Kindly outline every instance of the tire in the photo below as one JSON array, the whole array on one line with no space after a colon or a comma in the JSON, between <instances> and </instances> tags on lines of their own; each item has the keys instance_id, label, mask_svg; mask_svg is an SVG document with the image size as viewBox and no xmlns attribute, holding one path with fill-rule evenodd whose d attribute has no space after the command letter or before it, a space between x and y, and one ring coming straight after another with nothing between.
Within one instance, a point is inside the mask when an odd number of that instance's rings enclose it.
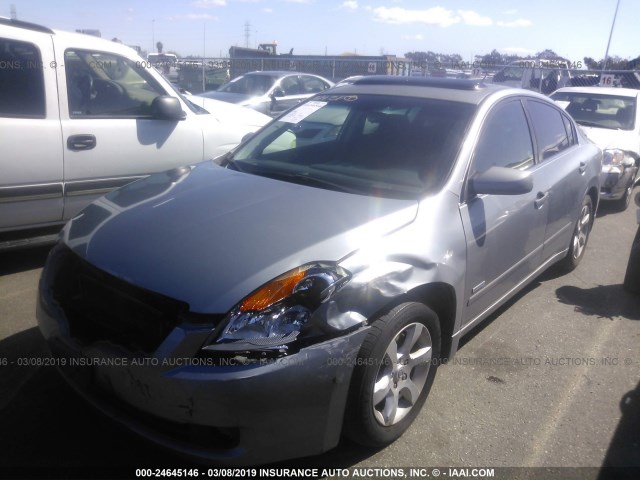
<instances>
[{"instance_id":1,"label":"tire","mask_svg":"<svg viewBox=\"0 0 640 480\"><path fill-rule=\"evenodd\" d=\"M579 216L576 222L567 255L560 263L560 268L567 273L574 270L578 266L584 255L593 222L594 214L592 200L588 194L584 199L581 207Z\"/></svg>"},{"instance_id":2,"label":"tire","mask_svg":"<svg viewBox=\"0 0 640 480\"><path fill-rule=\"evenodd\" d=\"M623 285L625 290L631 293L640 294L640 226L636 232L636 234L631 249Z\"/></svg>"},{"instance_id":3,"label":"tire","mask_svg":"<svg viewBox=\"0 0 640 480\"><path fill-rule=\"evenodd\" d=\"M362 345L354 368L345 418L345 435L356 443L371 447L382 447L399 438L409 427L419 412L427 397L434 380L440 356L441 338L440 326L437 315L422 303L402 303L374 321Z\"/></svg>"},{"instance_id":4,"label":"tire","mask_svg":"<svg viewBox=\"0 0 640 480\"><path fill-rule=\"evenodd\" d=\"M623 197L613 202L614 203L614 207L617 211L621 212L626 210L631 202L632 194L634 186L634 180L632 179L629 184L626 188Z\"/></svg>"}]
</instances>

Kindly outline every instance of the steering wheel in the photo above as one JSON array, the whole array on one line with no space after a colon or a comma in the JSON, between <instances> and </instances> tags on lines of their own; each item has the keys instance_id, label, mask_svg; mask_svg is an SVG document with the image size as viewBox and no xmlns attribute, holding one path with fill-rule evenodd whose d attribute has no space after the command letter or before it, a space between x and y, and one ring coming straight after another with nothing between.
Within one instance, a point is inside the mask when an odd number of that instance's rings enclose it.
<instances>
[{"instance_id":1,"label":"steering wheel","mask_svg":"<svg viewBox=\"0 0 640 480\"><path fill-rule=\"evenodd\" d=\"M100 79L95 79L94 82L96 93L98 96L107 95L114 95L114 99L125 95L125 91L123 87L118 83L112 80Z\"/></svg>"}]
</instances>

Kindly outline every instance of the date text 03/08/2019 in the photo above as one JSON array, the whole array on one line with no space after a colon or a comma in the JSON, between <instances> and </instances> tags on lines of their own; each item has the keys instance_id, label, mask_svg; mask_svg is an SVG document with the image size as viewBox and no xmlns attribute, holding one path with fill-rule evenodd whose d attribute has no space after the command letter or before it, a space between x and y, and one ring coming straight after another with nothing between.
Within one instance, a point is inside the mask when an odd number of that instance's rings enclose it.
<instances>
[{"instance_id":1,"label":"date text 03/08/2019","mask_svg":"<svg viewBox=\"0 0 640 480\"><path fill-rule=\"evenodd\" d=\"M330 468L218 468L199 469L195 468L181 469L136 469L135 476L156 478L160 477L213 478L243 478L247 479L258 478L280 478L313 479L319 478L334 479L362 478L371 479L388 479L388 480L410 478L466 477L491 478L495 476L495 470L491 468L391 468L366 467L355 467L342 469Z\"/></svg>"}]
</instances>

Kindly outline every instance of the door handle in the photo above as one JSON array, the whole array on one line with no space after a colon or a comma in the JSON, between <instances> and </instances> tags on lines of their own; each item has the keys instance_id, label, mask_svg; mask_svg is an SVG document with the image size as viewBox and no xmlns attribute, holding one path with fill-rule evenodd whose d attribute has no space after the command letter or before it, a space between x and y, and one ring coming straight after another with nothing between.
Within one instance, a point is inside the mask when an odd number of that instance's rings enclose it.
<instances>
[{"instance_id":1,"label":"door handle","mask_svg":"<svg viewBox=\"0 0 640 480\"><path fill-rule=\"evenodd\" d=\"M535 208L537 209L541 209L544 205L549 197L549 193L548 191L546 192L540 192L538 193L535 201L534 200Z\"/></svg>"},{"instance_id":2,"label":"door handle","mask_svg":"<svg viewBox=\"0 0 640 480\"><path fill-rule=\"evenodd\" d=\"M581 174L585 173L585 172L587 168L587 163L583 161L581 161L579 165L579 171Z\"/></svg>"},{"instance_id":3,"label":"door handle","mask_svg":"<svg viewBox=\"0 0 640 480\"><path fill-rule=\"evenodd\" d=\"M80 134L78 135L73 135L68 137L67 141L67 145L68 149L74 151L78 151L89 150L95 148L97 144L95 136L90 134Z\"/></svg>"}]
</instances>

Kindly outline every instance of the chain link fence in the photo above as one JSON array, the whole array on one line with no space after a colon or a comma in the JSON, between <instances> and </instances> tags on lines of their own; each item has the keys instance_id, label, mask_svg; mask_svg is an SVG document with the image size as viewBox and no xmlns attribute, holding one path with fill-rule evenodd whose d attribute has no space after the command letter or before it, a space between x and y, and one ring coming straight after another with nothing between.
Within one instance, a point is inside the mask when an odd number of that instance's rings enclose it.
<instances>
[{"instance_id":1,"label":"chain link fence","mask_svg":"<svg viewBox=\"0 0 640 480\"><path fill-rule=\"evenodd\" d=\"M182 59L177 62L176 74L176 82L180 87L195 93L215 89L230 80L250 71L281 70L317 74L335 82L351 76L368 75L389 75L478 79L487 82L528 89L548 94L559 88L567 86L617 86L640 89L640 70L591 70L566 68L562 66L552 66L549 62L529 61L521 61L517 64L503 65L486 64L481 62L462 62L448 65L437 62L418 62L386 56L349 58L317 56L297 56L279 55L256 58L198 58Z\"/></svg>"}]
</instances>

